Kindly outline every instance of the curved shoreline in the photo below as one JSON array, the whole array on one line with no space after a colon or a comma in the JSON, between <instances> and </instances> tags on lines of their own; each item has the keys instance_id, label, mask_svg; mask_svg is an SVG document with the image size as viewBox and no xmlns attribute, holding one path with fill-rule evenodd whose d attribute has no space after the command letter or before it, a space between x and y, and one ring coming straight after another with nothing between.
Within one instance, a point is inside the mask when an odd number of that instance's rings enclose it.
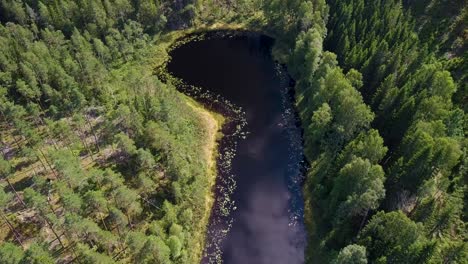
<instances>
[{"instance_id":1,"label":"curved shoreline","mask_svg":"<svg viewBox=\"0 0 468 264\"><path fill-rule=\"evenodd\" d=\"M184 93L182 86L186 86L183 81L175 78L167 70L167 64L171 58L169 54L176 47L184 43L191 34L196 34L204 31L199 29L190 29L186 30L172 32L163 37L166 41L156 47L161 49L156 52L164 56L152 58L150 62L155 70L155 74L161 81L174 83L178 91L185 100L187 104L193 108L194 112L198 112L200 118L204 121L208 136L206 142L205 159L207 166L207 173L209 184L209 190L205 195L205 202L203 215L198 224L193 226L197 229L192 233L193 241L188 243L193 245L189 258L191 263L200 263L203 258L203 254L207 243L207 232L217 196L215 187L216 183L219 178L220 150L220 141L225 136L223 130L230 119L226 112L222 113L208 109L206 104L197 100L194 94L190 95L188 91L194 87L185 87Z\"/></svg>"},{"instance_id":2,"label":"curved shoreline","mask_svg":"<svg viewBox=\"0 0 468 264\"><path fill-rule=\"evenodd\" d=\"M237 219L236 213L230 214L236 210L235 201L245 193L245 186L239 191L233 192L239 179L235 179L234 174L240 173L238 165L233 167L235 171L231 172L231 160L237 153L237 144L243 145L242 140L246 136L242 130L247 123L242 109L232 104L221 96L214 93L219 93L227 96L220 87L221 83L216 84L210 89L196 87L188 84L169 73L168 69L172 70L170 52L186 44L200 40L210 41L215 39L246 38L256 39L258 36L270 40L266 47L272 48L274 40L268 36L247 30L238 31L226 30L212 30L207 32L197 33L188 32L183 37L171 38L174 42L166 46L169 51L164 62L156 70L162 80L175 85L179 91L197 101L206 108L214 112L220 113L227 118L222 129L224 137L218 146L218 150L216 187L212 191L212 201L216 199L216 203L211 209L211 216L205 226L209 225L204 242L206 246L202 263L220 263L225 254L221 254L225 238L231 237L229 230L233 227L232 220ZM304 174L304 167L305 161L302 150L302 131L295 106L294 99L294 82L287 73L284 66L277 63L271 53L269 55L275 74L280 82L278 88L278 102L272 101L281 104L277 109L286 123L282 126L287 134L291 133L295 134L282 144L291 144L291 156L282 157L283 162L292 162L294 169L285 175L284 191L292 194L291 199L284 200L285 212L284 216L290 227L299 224L294 230L303 228L303 199L301 191ZM306 241L298 238L303 236L299 236L293 241L284 237L286 243L293 243L298 250L298 256L303 254L302 246L298 246L299 240L301 245L305 245ZM249 109L247 105L233 97L234 102L240 103ZM288 236L290 231L281 233ZM297 132L287 132L290 128ZM177 57L178 61L182 58L172 55ZM236 231L238 225L234 225ZM243 156L245 151L240 153Z\"/></svg>"}]
</instances>

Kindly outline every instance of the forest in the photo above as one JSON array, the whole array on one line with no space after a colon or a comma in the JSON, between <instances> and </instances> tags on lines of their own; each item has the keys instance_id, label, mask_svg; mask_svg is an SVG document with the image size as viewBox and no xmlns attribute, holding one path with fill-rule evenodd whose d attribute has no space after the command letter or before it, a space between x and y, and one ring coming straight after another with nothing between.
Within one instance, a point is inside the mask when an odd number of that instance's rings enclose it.
<instances>
[{"instance_id":1,"label":"forest","mask_svg":"<svg viewBox=\"0 0 468 264\"><path fill-rule=\"evenodd\" d=\"M167 59L168 48L175 36L212 29L233 29L259 32L276 38L273 55L278 62L284 64L295 81L296 106L303 126L305 154L309 165L303 189L305 200L305 219L308 235L306 263L465 263L468 258L466 185L468 174L467 142L468 6L466 0L180 0L0 0L0 264L85 263L199 263L202 254L213 181L212 154L205 143L219 137L204 117L205 110L176 89L175 85L154 75L154 67Z\"/></svg>"}]
</instances>

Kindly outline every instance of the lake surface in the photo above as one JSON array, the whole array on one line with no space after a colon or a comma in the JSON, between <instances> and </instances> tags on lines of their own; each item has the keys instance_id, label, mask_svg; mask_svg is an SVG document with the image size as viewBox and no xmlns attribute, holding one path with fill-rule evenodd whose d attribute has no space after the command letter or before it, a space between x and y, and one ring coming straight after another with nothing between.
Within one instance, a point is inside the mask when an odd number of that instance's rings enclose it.
<instances>
[{"instance_id":1,"label":"lake surface","mask_svg":"<svg viewBox=\"0 0 468 264\"><path fill-rule=\"evenodd\" d=\"M252 33L236 33L216 32L206 34L203 40L191 41L176 48L171 53L172 61L166 66L169 72L186 83L200 88L186 88L182 90L204 103L207 107L227 115L230 121L223 128L224 137L219 145L218 176L215 192L217 200L214 206L208 229L205 253L202 263L252 264L287 264L304 263L305 231L303 220L303 202L301 190L304 169L301 132L294 105L290 79L284 69L274 62L271 56L271 48L274 42L272 38Z\"/></svg>"}]
</instances>

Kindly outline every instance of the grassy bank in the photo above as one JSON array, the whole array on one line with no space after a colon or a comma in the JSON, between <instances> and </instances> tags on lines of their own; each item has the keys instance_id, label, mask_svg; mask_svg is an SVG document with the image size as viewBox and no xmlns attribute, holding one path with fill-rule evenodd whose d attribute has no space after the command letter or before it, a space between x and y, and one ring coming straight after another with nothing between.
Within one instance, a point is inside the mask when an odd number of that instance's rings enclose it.
<instances>
[{"instance_id":1,"label":"grassy bank","mask_svg":"<svg viewBox=\"0 0 468 264\"><path fill-rule=\"evenodd\" d=\"M217 143L222 136L220 130L224 122L224 117L216 113L207 110L197 102L186 96L187 103L200 118L202 126L206 132L205 143L203 147L203 158L207 165L206 176L208 180L208 188L205 194L204 214L198 223L195 224L194 229L194 233L192 236L192 241L187 244L193 245L191 255L190 263L199 263L201 259L205 244L205 237L210 218L211 210L214 204L215 199L213 191L216 181L217 173L216 162L218 154L217 149Z\"/></svg>"}]
</instances>

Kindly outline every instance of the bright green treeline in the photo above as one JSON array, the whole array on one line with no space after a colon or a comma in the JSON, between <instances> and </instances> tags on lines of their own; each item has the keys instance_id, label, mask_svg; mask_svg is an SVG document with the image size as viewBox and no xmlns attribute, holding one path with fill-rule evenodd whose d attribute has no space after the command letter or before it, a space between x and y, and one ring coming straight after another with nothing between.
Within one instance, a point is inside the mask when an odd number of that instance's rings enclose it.
<instances>
[{"instance_id":1,"label":"bright green treeline","mask_svg":"<svg viewBox=\"0 0 468 264\"><path fill-rule=\"evenodd\" d=\"M48 263L78 261L82 263L193 263L200 255L203 227L201 221L206 212L206 195L210 190L210 183L206 175L208 165L201 159L206 131L200 118L172 86L161 82L152 76L149 58L165 54L154 54L155 42L149 34L158 34L163 29L188 22L180 20L178 11L171 2L147 1L27 1L5 0L0 2L0 137L1 141L0 172L3 187L0 191L0 203L2 222L0 253L0 263Z\"/></svg>"}]
</instances>

